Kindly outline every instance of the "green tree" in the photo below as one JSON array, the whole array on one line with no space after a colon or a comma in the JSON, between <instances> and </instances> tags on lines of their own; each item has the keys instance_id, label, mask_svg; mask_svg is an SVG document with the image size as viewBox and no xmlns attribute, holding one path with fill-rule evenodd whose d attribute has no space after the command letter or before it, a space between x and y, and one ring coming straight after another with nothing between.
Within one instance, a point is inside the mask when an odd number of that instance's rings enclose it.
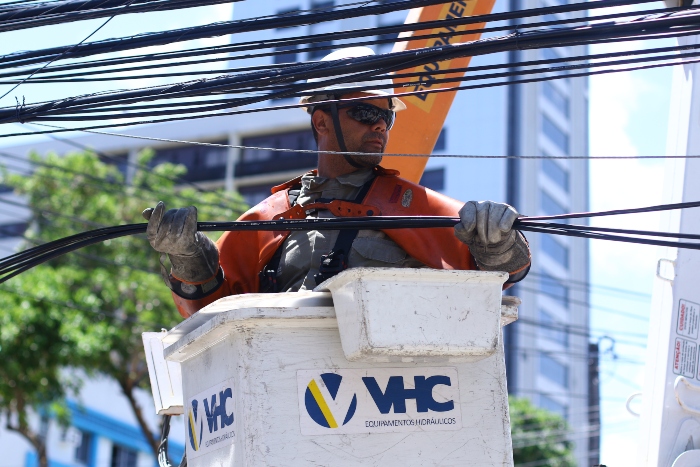
<instances>
[{"instance_id":1,"label":"green tree","mask_svg":"<svg viewBox=\"0 0 700 467\"><path fill-rule=\"evenodd\" d=\"M535 407L528 399L524 398L509 397L510 417L514 459L514 465L561 467L575 467L576 463L573 454L572 444L567 438L569 431L566 421L559 415L543 409Z\"/></svg>"},{"instance_id":2,"label":"green tree","mask_svg":"<svg viewBox=\"0 0 700 467\"><path fill-rule=\"evenodd\" d=\"M0 315L0 408L8 417L9 428L21 434L36 448L42 467L47 465L42 433L34 432L27 421L30 413L45 413L48 409L65 420L61 402L77 386L68 384L63 377L66 368L80 369L89 375L101 373L114 379L129 402L147 441L156 454L159 441L150 430L142 411L134 396L136 388L148 388L148 376L141 339L141 332L170 328L181 320L160 275L159 257L143 235L110 240L52 260L12 279L0 286L0 304L4 312ZM33 215L31 227L25 235L30 246L65 237L86 230L112 225L145 222L140 212L162 200L169 207L197 205L202 220L233 220L244 208L240 196L218 192L202 192L174 182L186 172L183 166L163 163L152 169L146 167L153 154L145 150L139 157L139 165L129 186L116 166L104 162L91 152L71 154L64 157L30 155L36 170L30 175L4 174L2 181L25 197Z\"/></svg>"}]
</instances>

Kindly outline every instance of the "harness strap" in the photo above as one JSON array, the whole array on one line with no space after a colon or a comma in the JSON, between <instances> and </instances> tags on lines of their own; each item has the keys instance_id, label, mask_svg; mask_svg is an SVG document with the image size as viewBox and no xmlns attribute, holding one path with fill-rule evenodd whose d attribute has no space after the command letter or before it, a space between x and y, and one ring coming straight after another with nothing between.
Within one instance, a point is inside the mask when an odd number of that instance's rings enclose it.
<instances>
[{"instance_id":1,"label":"harness strap","mask_svg":"<svg viewBox=\"0 0 700 467\"><path fill-rule=\"evenodd\" d=\"M329 254L322 256L319 271L314 277L318 284L342 271L348 267L347 258L353 242L360 230L341 230L335 244ZM346 201L332 200L322 199L325 204L313 203L304 207L297 205L296 201L300 193L297 189L301 185L296 185L288 191L292 208L282 215L288 216L296 211L305 212L305 208L312 207L330 209L333 213L335 205L339 208L348 204L361 204L377 177L373 177L361 187L360 191L353 201ZM284 241L265 267L259 273L261 293L275 293L280 291L277 281L281 259L284 249ZM365 215L379 214L379 209L362 205L362 210ZM289 216L293 218L302 218L295 216ZM374 213L371 208L376 209Z\"/></svg>"},{"instance_id":2,"label":"harness strap","mask_svg":"<svg viewBox=\"0 0 700 467\"><path fill-rule=\"evenodd\" d=\"M319 268L319 273L313 276L317 286L318 285L348 268L348 264L349 254L353 243L359 232L359 228L354 230L343 230L339 232L336 242L332 249L328 254L321 257L321 262ZM362 202L369 191L374 181L374 177L364 184L353 202L358 204Z\"/></svg>"},{"instance_id":3,"label":"harness strap","mask_svg":"<svg viewBox=\"0 0 700 467\"><path fill-rule=\"evenodd\" d=\"M345 143L340 122L337 104L333 102L330 107L332 119L333 122L337 140L340 148L342 152L348 152ZM356 168L363 168L363 166L351 159L349 155L345 154L343 156L346 161L352 166Z\"/></svg>"}]
</instances>

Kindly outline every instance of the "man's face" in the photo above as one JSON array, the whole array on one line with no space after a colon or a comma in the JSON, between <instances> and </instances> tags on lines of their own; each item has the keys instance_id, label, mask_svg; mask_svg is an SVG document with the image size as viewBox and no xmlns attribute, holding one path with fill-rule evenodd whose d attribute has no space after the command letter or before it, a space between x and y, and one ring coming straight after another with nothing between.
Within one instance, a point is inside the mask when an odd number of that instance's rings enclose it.
<instances>
[{"instance_id":1,"label":"man's face","mask_svg":"<svg viewBox=\"0 0 700 467\"><path fill-rule=\"evenodd\" d=\"M382 119L374 124L364 124L356 120L348 115L348 108L339 108L339 117L345 143L348 151L353 152L374 153L377 155L353 156L348 156L356 163L364 167L374 167L380 163L388 141L389 135L386 122ZM356 101L357 103L368 104L384 109L389 109L389 101L387 97L360 101ZM366 94L358 92L344 95L340 98L343 99L366 96ZM333 138L335 143L337 144L337 139ZM340 106L343 107L342 101Z\"/></svg>"}]
</instances>

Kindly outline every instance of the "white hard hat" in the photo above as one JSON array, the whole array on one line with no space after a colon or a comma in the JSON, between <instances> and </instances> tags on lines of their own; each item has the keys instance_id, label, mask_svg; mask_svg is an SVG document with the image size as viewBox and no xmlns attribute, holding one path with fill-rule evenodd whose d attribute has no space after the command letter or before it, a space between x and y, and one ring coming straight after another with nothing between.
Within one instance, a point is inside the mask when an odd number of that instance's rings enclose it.
<instances>
[{"instance_id":1,"label":"white hard hat","mask_svg":"<svg viewBox=\"0 0 700 467\"><path fill-rule=\"evenodd\" d=\"M368 87L380 85L393 85L393 81L389 78L384 79L369 81L342 83L334 84L315 89L319 91L331 91L335 89L341 89L348 90L355 89L359 92L380 96L391 96L393 89L365 89ZM356 46L337 50L324 57L321 61L327 61L351 58L356 58L374 55L374 51L371 48L363 46ZM299 103L304 104L334 99L334 93L330 92L327 94L318 94L310 96L301 96ZM401 100L396 97L391 97L392 105L394 111L406 110L406 106ZM306 83L322 82L326 80L325 78L311 78ZM308 112L312 107L303 107Z\"/></svg>"}]
</instances>

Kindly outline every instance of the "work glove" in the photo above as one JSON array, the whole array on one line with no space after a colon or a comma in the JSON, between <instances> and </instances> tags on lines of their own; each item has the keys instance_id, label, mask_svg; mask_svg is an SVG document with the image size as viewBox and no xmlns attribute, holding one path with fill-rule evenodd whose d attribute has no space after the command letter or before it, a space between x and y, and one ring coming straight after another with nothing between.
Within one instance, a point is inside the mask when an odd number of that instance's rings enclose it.
<instances>
[{"instance_id":1,"label":"work glove","mask_svg":"<svg viewBox=\"0 0 700 467\"><path fill-rule=\"evenodd\" d=\"M459 212L461 222L454 227L455 234L458 239L469 246L472 255L481 270L514 272L520 270L529 264L530 260L529 248L525 239L520 233L512 229L513 224L519 216L518 212L512 207L506 204L489 201L471 201L466 203Z\"/></svg>"},{"instance_id":2,"label":"work glove","mask_svg":"<svg viewBox=\"0 0 700 467\"><path fill-rule=\"evenodd\" d=\"M165 204L161 201L153 208L146 208L141 215L148 221L147 232L147 237L152 247L157 251L163 254L167 254L171 263L171 273L174 278L187 283L201 283L210 279L218 273L219 267L219 252L214 242L201 232L197 231L197 209L193 206L165 211ZM168 278L165 283L170 286Z\"/></svg>"}]
</instances>

